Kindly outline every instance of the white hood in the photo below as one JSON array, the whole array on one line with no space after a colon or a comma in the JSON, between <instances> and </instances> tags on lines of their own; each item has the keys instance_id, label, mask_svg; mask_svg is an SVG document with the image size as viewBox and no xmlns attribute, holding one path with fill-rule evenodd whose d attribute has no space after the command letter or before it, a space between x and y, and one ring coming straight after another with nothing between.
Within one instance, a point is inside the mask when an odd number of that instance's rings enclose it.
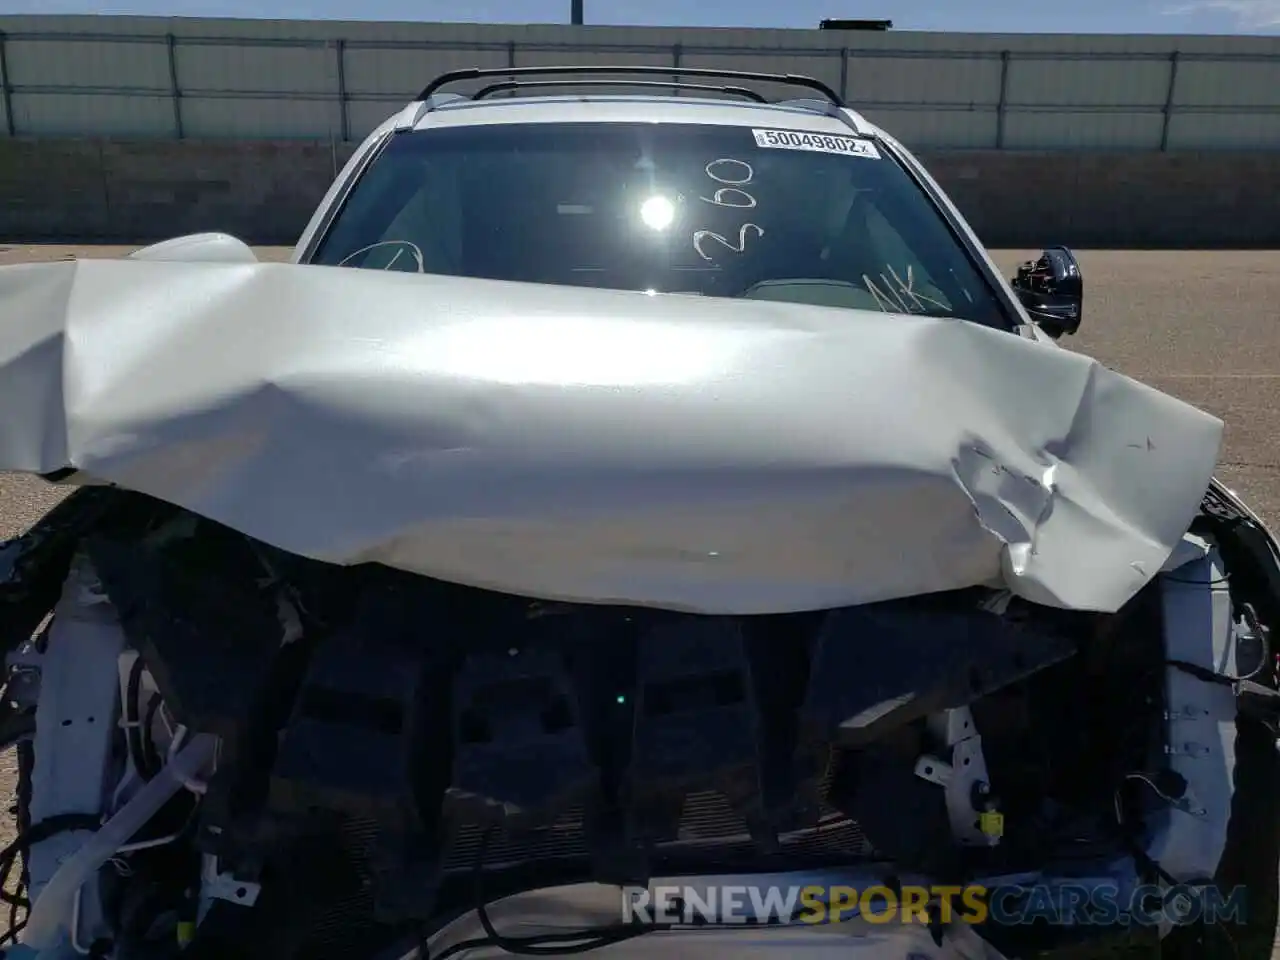
<instances>
[{"instance_id":1,"label":"white hood","mask_svg":"<svg viewBox=\"0 0 1280 960\"><path fill-rule=\"evenodd\" d=\"M659 606L698 612L752 614L850 605L975 585L1005 586L1016 595L1055 606L1114 612L1156 574L1186 530L1211 479L1223 432L1221 421L1079 355L965 322L761 302L615 292L282 264L103 261L0 267L0 469L47 473L66 468L171 502L291 552L344 565L372 560L435 578L550 599Z\"/></svg>"}]
</instances>

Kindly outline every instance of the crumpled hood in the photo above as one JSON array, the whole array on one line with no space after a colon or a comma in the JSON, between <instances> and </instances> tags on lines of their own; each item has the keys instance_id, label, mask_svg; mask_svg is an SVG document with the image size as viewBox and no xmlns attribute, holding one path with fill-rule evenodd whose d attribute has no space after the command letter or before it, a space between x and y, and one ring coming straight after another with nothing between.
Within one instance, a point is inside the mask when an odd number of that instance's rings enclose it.
<instances>
[{"instance_id":1,"label":"crumpled hood","mask_svg":"<svg viewBox=\"0 0 1280 960\"><path fill-rule=\"evenodd\" d=\"M1156 574L1190 523L1211 477L1224 430L1221 421L1072 352L964 322L772 303L579 289L283 264L217 264L103 260L0 267L0 469L45 473L67 468L169 501L291 552L344 565L372 561L460 583L551 599L659 606L698 612L748 614L836 607L976 585L1000 586L1037 603L1101 611L1116 611Z\"/></svg>"}]
</instances>

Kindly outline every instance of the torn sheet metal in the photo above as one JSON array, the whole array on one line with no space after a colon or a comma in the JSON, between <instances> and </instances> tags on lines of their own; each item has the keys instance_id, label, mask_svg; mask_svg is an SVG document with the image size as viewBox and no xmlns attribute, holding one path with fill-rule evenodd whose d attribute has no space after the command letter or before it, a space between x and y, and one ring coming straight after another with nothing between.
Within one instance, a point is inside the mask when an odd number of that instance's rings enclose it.
<instances>
[{"instance_id":1,"label":"torn sheet metal","mask_svg":"<svg viewBox=\"0 0 1280 960\"><path fill-rule=\"evenodd\" d=\"M373 561L456 582L551 599L660 606L697 612L752 614L850 605L974 585L993 585L1042 604L1114 612L1160 570L1196 513L1217 458L1224 425L1217 419L1074 353L964 322L764 302L606 291L282 264L81 261L0 268L0 469L45 473L67 468L175 503L292 552L345 565Z\"/></svg>"}]
</instances>

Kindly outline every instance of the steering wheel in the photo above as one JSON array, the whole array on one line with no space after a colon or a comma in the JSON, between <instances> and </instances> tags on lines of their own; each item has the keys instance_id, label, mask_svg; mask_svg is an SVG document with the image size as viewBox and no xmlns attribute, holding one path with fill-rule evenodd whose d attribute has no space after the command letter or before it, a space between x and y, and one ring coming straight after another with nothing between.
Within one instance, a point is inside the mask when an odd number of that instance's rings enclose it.
<instances>
[{"instance_id":1,"label":"steering wheel","mask_svg":"<svg viewBox=\"0 0 1280 960\"><path fill-rule=\"evenodd\" d=\"M349 266L354 259L362 255L377 253L356 266L365 269L393 270L403 272L425 273L424 257L420 248L412 242L403 240L387 240L371 244L354 251L339 261L338 266ZM378 260L385 261L382 266L375 265Z\"/></svg>"}]
</instances>

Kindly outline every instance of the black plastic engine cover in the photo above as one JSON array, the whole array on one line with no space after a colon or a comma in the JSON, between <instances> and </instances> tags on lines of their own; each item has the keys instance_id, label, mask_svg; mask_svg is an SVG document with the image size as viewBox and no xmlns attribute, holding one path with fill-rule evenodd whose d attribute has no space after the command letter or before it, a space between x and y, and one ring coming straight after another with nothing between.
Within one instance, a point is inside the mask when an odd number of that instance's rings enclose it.
<instances>
[{"instance_id":1,"label":"black plastic engine cover","mask_svg":"<svg viewBox=\"0 0 1280 960\"><path fill-rule=\"evenodd\" d=\"M598 772L589 754L577 696L565 656L557 644L539 648L519 640L506 650L473 652L465 661L453 681L454 759L451 782L445 798L449 817L485 823L504 822L532 826L547 822L567 806L586 802L599 785Z\"/></svg>"},{"instance_id":2,"label":"black plastic engine cover","mask_svg":"<svg viewBox=\"0 0 1280 960\"><path fill-rule=\"evenodd\" d=\"M268 811L278 817L304 817L315 807L376 822L376 839L369 857L376 912L389 920L429 914L438 881L441 844L438 816L448 762L447 709L448 679L454 667L450 636L442 631L436 594L428 582L392 578L366 587L357 602L351 619L317 644L280 740L270 780Z\"/></svg>"},{"instance_id":3,"label":"black plastic engine cover","mask_svg":"<svg viewBox=\"0 0 1280 960\"><path fill-rule=\"evenodd\" d=\"M858 824L859 828L882 857L903 869L938 878L950 879L956 863L944 790L934 783L921 778L915 774L915 753L903 755L897 744L878 744L862 751L852 751L845 756L841 780L833 788L831 801Z\"/></svg>"},{"instance_id":4,"label":"black plastic engine cover","mask_svg":"<svg viewBox=\"0 0 1280 960\"><path fill-rule=\"evenodd\" d=\"M0 542L0 650L11 650L28 641L57 601L80 540L110 515L123 527L146 508L142 498L103 487L85 487L74 491L42 517L28 530L14 539Z\"/></svg>"},{"instance_id":5,"label":"black plastic engine cover","mask_svg":"<svg viewBox=\"0 0 1280 960\"><path fill-rule=\"evenodd\" d=\"M778 831L817 818L817 767L794 764L794 704L766 692L781 679L777 657L786 653L781 645L751 638L742 619L689 616L657 622L639 638L636 649L636 689L632 743L623 796L629 838L640 844L673 837L687 796L706 791L720 792L744 819L761 850L776 849ZM803 658L802 645L793 645L790 656Z\"/></svg>"},{"instance_id":6,"label":"black plastic engine cover","mask_svg":"<svg viewBox=\"0 0 1280 960\"><path fill-rule=\"evenodd\" d=\"M801 715L803 741L836 743L843 747L861 747L873 742L892 729L935 712L960 707L1074 655L1077 645L1065 637L1021 628L1009 619L980 609L958 607L941 597L898 601L841 609L827 614L812 656L808 689Z\"/></svg>"},{"instance_id":7,"label":"black plastic engine cover","mask_svg":"<svg viewBox=\"0 0 1280 960\"><path fill-rule=\"evenodd\" d=\"M527 606L519 618L496 624L474 643L453 681L453 767L442 816L462 850L468 847L464 836L479 827L483 841L471 856L490 860L483 838L517 836L552 823L573 809L581 811L595 878L603 882L636 882L647 878L645 863L624 847L616 801L617 771L629 747L634 623L624 610L534 604Z\"/></svg>"},{"instance_id":8,"label":"black plastic engine cover","mask_svg":"<svg viewBox=\"0 0 1280 960\"><path fill-rule=\"evenodd\" d=\"M272 671L286 635L276 594L255 588L253 578L263 575L245 541L236 534L222 539L211 534L168 549L97 535L85 539L85 548L133 646L140 652L172 716L187 727L225 737L236 737L272 685ZM243 579L209 575L200 569L200 556L224 552L216 562L244 572Z\"/></svg>"}]
</instances>

